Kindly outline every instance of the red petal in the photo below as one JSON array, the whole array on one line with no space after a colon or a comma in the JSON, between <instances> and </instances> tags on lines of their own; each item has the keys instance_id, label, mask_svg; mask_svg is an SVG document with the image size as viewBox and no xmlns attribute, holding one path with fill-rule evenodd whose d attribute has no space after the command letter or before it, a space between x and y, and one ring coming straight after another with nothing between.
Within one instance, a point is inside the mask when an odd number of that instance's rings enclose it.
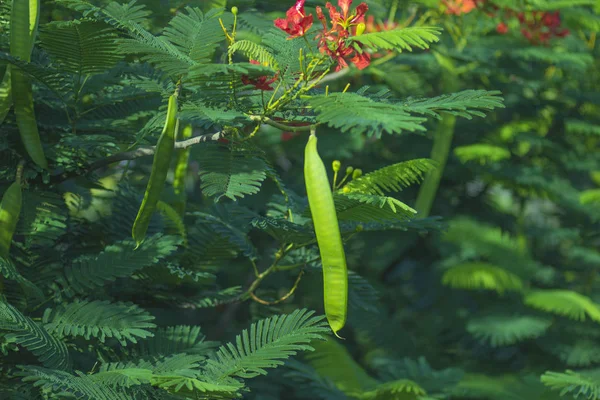
<instances>
[{"instance_id":1,"label":"red petal","mask_svg":"<svg viewBox=\"0 0 600 400\"><path fill-rule=\"evenodd\" d=\"M371 58L369 54L369 53L364 52L360 54L356 54L351 60L351 61L357 68L361 70L369 66Z\"/></svg>"},{"instance_id":2,"label":"red petal","mask_svg":"<svg viewBox=\"0 0 600 400\"><path fill-rule=\"evenodd\" d=\"M356 9L356 16L352 19L351 23L360 23L364 21L364 17L366 13L368 10L368 5L364 2L358 5Z\"/></svg>"},{"instance_id":3,"label":"red petal","mask_svg":"<svg viewBox=\"0 0 600 400\"><path fill-rule=\"evenodd\" d=\"M338 0L338 6L340 7L343 12L344 19L346 19L347 18L350 6L352 4L352 0Z\"/></svg>"}]
</instances>

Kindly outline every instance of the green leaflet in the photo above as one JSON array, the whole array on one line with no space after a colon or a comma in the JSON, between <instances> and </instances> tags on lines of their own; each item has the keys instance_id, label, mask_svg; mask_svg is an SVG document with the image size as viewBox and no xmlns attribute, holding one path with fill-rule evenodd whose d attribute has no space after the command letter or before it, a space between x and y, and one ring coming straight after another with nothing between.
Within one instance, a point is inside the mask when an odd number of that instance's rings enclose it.
<instances>
[{"instance_id":1,"label":"green leaflet","mask_svg":"<svg viewBox=\"0 0 600 400\"><path fill-rule=\"evenodd\" d=\"M26 75L20 69L11 69L11 86L16 118L22 141L27 152L34 162L44 169L48 167L39 135L34 110L31 83ZM39 0L21 1L14 0L12 5L11 22L10 49L11 55L29 63L39 16Z\"/></svg>"},{"instance_id":2,"label":"green leaflet","mask_svg":"<svg viewBox=\"0 0 600 400\"><path fill-rule=\"evenodd\" d=\"M19 182L13 182L8 188L2 197L2 201L0 204L0 257L8 258L13 235L16 227L22 204L22 196L21 187Z\"/></svg>"},{"instance_id":3,"label":"green leaflet","mask_svg":"<svg viewBox=\"0 0 600 400\"><path fill-rule=\"evenodd\" d=\"M156 209L161 193L164 187L167 176L168 169L174 152L175 137L177 129L177 95L175 94L169 97L166 121L164 127L157 144L154 156L152 169L142 203L133 225L132 232L132 236L136 243L136 249L141 244L145 237L149 225L150 219Z\"/></svg>"},{"instance_id":4,"label":"green leaflet","mask_svg":"<svg viewBox=\"0 0 600 400\"><path fill-rule=\"evenodd\" d=\"M320 253L323 272L325 312L329 323L335 335L339 337L337 333L345 325L347 313L348 293L348 276L345 255L334 202L325 167L317 151L317 139L315 135L311 134L305 149L305 158L304 173L308 199Z\"/></svg>"}]
</instances>

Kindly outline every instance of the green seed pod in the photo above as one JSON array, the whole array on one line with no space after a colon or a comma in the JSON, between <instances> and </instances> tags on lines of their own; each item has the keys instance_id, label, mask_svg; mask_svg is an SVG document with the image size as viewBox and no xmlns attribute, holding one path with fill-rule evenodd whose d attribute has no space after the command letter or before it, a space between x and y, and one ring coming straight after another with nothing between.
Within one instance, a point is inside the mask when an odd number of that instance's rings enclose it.
<instances>
[{"instance_id":1,"label":"green seed pod","mask_svg":"<svg viewBox=\"0 0 600 400\"><path fill-rule=\"evenodd\" d=\"M333 171L337 173L341 168L341 162L338 160L334 160L332 163L332 165Z\"/></svg>"},{"instance_id":2,"label":"green seed pod","mask_svg":"<svg viewBox=\"0 0 600 400\"><path fill-rule=\"evenodd\" d=\"M305 162L304 169L305 181L310 209L322 263L324 286L324 306L327 320L335 335L339 337L337 333L345 324L347 313L348 291L348 277L345 254L332 193L324 164L317 151L317 137L311 133L305 149Z\"/></svg>"},{"instance_id":3,"label":"green seed pod","mask_svg":"<svg viewBox=\"0 0 600 400\"><path fill-rule=\"evenodd\" d=\"M22 204L22 197L21 186L17 181L11 184L3 195L0 205L0 257L8 258L13 236L20 213Z\"/></svg>"},{"instance_id":4,"label":"green seed pod","mask_svg":"<svg viewBox=\"0 0 600 400\"><path fill-rule=\"evenodd\" d=\"M14 106L16 121L24 148L35 163L42 168L47 169L48 165L41 142L35 115L32 88L29 76L18 68L11 68L11 90ZM24 61L29 61L38 24L40 5L38 0L13 0L11 13L10 30L10 54Z\"/></svg>"},{"instance_id":5,"label":"green seed pod","mask_svg":"<svg viewBox=\"0 0 600 400\"><path fill-rule=\"evenodd\" d=\"M168 171L174 151L175 136L177 129L177 96L173 95L169 97L167 116L163 130L157 144L150 176L143 200L133 225L132 232L132 236L136 243L136 248L141 244L145 237L150 220L156 208L166 181Z\"/></svg>"},{"instance_id":6,"label":"green seed pod","mask_svg":"<svg viewBox=\"0 0 600 400\"><path fill-rule=\"evenodd\" d=\"M346 175L351 175L353 173L354 169L352 166L350 166L346 168Z\"/></svg>"},{"instance_id":7,"label":"green seed pod","mask_svg":"<svg viewBox=\"0 0 600 400\"><path fill-rule=\"evenodd\" d=\"M231 9L231 13L235 16L238 14L238 8L235 6L234 5Z\"/></svg>"},{"instance_id":8,"label":"green seed pod","mask_svg":"<svg viewBox=\"0 0 600 400\"><path fill-rule=\"evenodd\" d=\"M363 34L366 28L366 24L362 22L356 26L356 32L355 36L359 36Z\"/></svg>"},{"instance_id":9,"label":"green seed pod","mask_svg":"<svg viewBox=\"0 0 600 400\"><path fill-rule=\"evenodd\" d=\"M362 176L362 170L357 168L357 169L354 170L352 174L352 179L356 179Z\"/></svg>"}]
</instances>

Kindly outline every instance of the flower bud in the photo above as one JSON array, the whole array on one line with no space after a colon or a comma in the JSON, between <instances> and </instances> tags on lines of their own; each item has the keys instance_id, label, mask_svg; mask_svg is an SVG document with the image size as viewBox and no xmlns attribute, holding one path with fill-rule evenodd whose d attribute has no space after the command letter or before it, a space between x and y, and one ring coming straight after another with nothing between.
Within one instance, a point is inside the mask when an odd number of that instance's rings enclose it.
<instances>
[{"instance_id":1,"label":"flower bud","mask_svg":"<svg viewBox=\"0 0 600 400\"><path fill-rule=\"evenodd\" d=\"M356 232L360 232L364 230L364 229L363 225L360 224L356 226L355 230Z\"/></svg>"},{"instance_id":2,"label":"flower bud","mask_svg":"<svg viewBox=\"0 0 600 400\"><path fill-rule=\"evenodd\" d=\"M352 175L352 179L356 179L362 176L362 170L357 168L357 169L354 170Z\"/></svg>"},{"instance_id":3,"label":"flower bud","mask_svg":"<svg viewBox=\"0 0 600 400\"><path fill-rule=\"evenodd\" d=\"M334 160L332 163L332 167L334 172L339 172L339 171L341 168L341 162L338 160Z\"/></svg>"},{"instance_id":4,"label":"flower bud","mask_svg":"<svg viewBox=\"0 0 600 400\"><path fill-rule=\"evenodd\" d=\"M354 169L352 166L348 166L350 167L347 167L346 171L346 175L351 175L353 173Z\"/></svg>"},{"instance_id":5,"label":"flower bud","mask_svg":"<svg viewBox=\"0 0 600 400\"><path fill-rule=\"evenodd\" d=\"M235 6L234 5L231 9L231 13L235 16L238 14L238 8Z\"/></svg>"},{"instance_id":6,"label":"flower bud","mask_svg":"<svg viewBox=\"0 0 600 400\"><path fill-rule=\"evenodd\" d=\"M363 34L366 28L366 27L365 23L361 22L356 27L356 32L355 36L359 36Z\"/></svg>"}]
</instances>

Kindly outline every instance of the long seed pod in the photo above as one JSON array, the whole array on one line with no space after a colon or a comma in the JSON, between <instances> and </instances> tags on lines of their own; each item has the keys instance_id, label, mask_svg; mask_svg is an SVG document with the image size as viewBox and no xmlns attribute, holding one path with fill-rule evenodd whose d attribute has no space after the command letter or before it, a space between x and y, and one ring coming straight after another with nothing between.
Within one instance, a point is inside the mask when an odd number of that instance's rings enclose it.
<instances>
[{"instance_id":1,"label":"long seed pod","mask_svg":"<svg viewBox=\"0 0 600 400\"><path fill-rule=\"evenodd\" d=\"M182 216L185 210L186 199L185 186L185 180L187 175L190 150L189 148L176 150L175 161L175 166L173 186L174 191L177 197L174 207L176 209L180 216ZM185 140L190 138L193 132L192 125L187 125L179 132L178 136L180 140Z\"/></svg>"},{"instance_id":2,"label":"long seed pod","mask_svg":"<svg viewBox=\"0 0 600 400\"><path fill-rule=\"evenodd\" d=\"M175 94L169 97L166 121L163 130L156 146L151 173L141 206L136 217L132 230L132 235L138 247L141 244L145 237L150 220L157 207L160 196L165 184L172 157L174 152L175 137L177 129L177 95Z\"/></svg>"},{"instance_id":3,"label":"long seed pod","mask_svg":"<svg viewBox=\"0 0 600 400\"><path fill-rule=\"evenodd\" d=\"M19 68L11 68L11 91L13 99L16 120L24 147L34 162L44 169L48 168L40 138L34 111L32 87L29 78ZM11 13L10 50L11 55L29 63L39 18L39 0L13 0Z\"/></svg>"},{"instance_id":4,"label":"long seed pod","mask_svg":"<svg viewBox=\"0 0 600 400\"><path fill-rule=\"evenodd\" d=\"M0 205L0 257L8 258L13 235L15 230L20 213L22 204L22 197L21 186L19 182L15 182L11 184L3 195Z\"/></svg>"},{"instance_id":5,"label":"long seed pod","mask_svg":"<svg viewBox=\"0 0 600 400\"><path fill-rule=\"evenodd\" d=\"M0 125L2 124L11 107L13 103L11 91L11 75L10 66L7 64L2 81L0 83Z\"/></svg>"},{"instance_id":6,"label":"long seed pod","mask_svg":"<svg viewBox=\"0 0 600 400\"><path fill-rule=\"evenodd\" d=\"M347 313L348 289L348 275L345 255L332 193L324 164L317 151L317 138L312 131L305 149L304 173L309 205L312 217L322 263L324 286L324 306L327 319L335 335L340 337L337 333L345 324Z\"/></svg>"}]
</instances>

